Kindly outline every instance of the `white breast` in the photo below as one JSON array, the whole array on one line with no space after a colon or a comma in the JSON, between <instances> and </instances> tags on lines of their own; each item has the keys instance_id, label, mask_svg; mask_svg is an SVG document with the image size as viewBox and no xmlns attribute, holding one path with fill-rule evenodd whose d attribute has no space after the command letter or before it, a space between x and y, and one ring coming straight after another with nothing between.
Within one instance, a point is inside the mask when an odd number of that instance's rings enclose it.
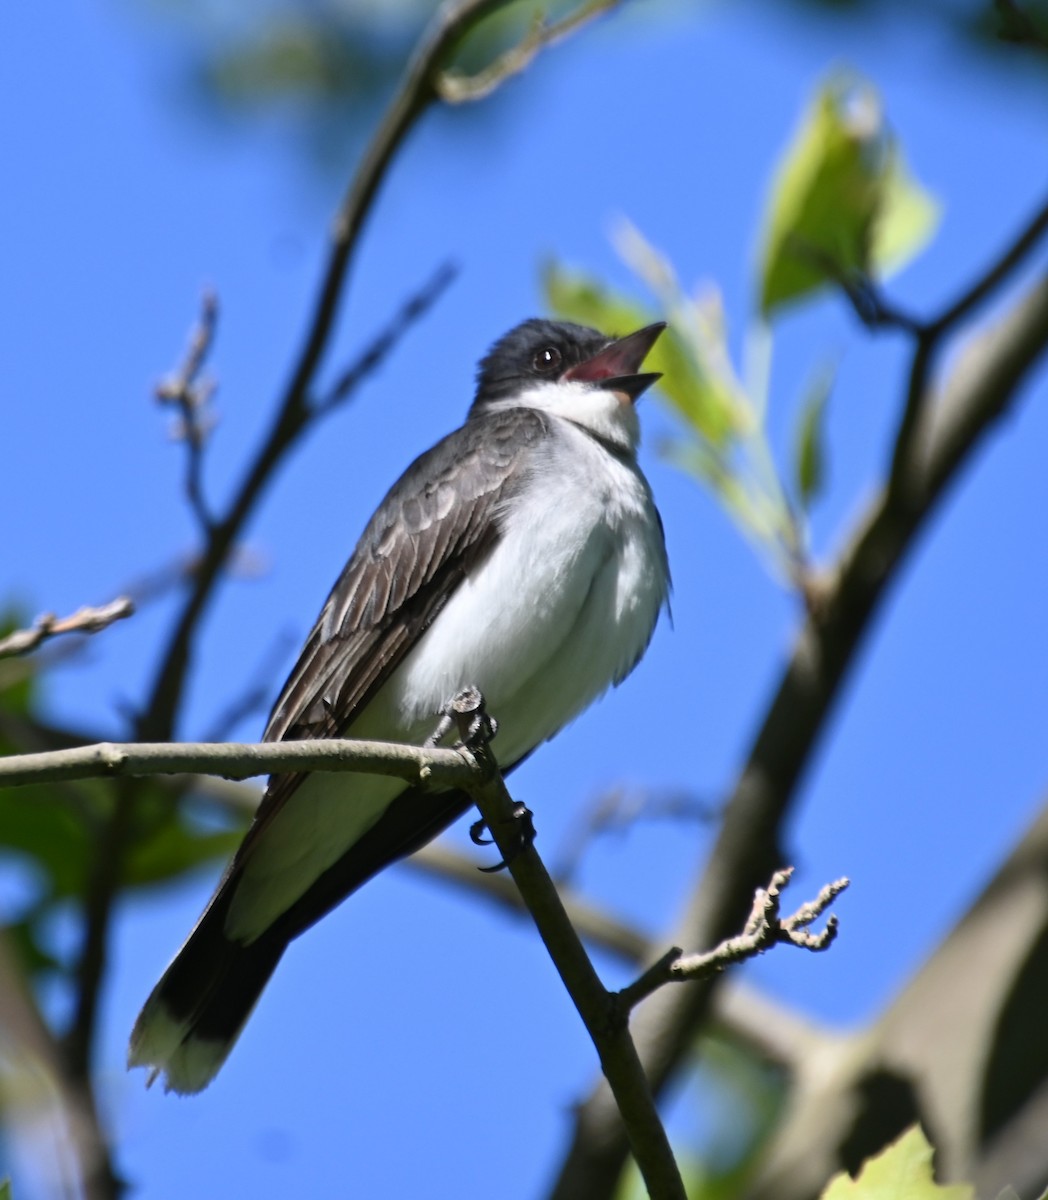
<instances>
[{"instance_id":1,"label":"white breast","mask_svg":"<svg viewBox=\"0 0 1048 1200\"><path fill-rule=\"evenodd\" d=\"M669 584L660 526L647 484L633 463L615 456L569 421L558 421L558 435L542 445L528 484L505 516L502 538L490 558L461 585L428 632L393 676L387 688L391 714L407 733L428 722L465 686L478 686L501 727L495 748L500 761L509 765L557 731L632 669L648 642Z\"/></svg>"}]
</instances>

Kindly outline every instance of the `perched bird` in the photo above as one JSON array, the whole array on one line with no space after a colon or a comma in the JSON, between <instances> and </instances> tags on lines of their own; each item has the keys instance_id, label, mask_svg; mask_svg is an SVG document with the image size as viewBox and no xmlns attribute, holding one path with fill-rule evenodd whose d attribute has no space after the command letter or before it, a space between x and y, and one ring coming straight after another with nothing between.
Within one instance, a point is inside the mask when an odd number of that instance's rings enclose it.
<instances>
[{"instance_id":1,"label":"perched bird","mask_svg":"<svg viewBox=\"0 0 1048 1200\"><path fill-rule=\"evenodd\" d=\"M638 370L664 326L658 323L616 340L580 325L531 319L506 334L480 363L476 395L464 424L410 464L375 512L332 591L272 711L263 740L345 737L424 743L452 699L470 685L479 688L499 729L493 748L503 771L509 771L634 668L649 642L670 586L662 523L636 459L640 424L633 403L659 376ZM399 780L369 775L321 773L273 776L254 820L202 916L150 995L132 1032L128 1063L164 1075L167 1090L193 1094L207 1086L226 1058L287 945L380 870L428 842L468 809L470 800L462 791L427 792Z\"/></svg>"}]
</instances>

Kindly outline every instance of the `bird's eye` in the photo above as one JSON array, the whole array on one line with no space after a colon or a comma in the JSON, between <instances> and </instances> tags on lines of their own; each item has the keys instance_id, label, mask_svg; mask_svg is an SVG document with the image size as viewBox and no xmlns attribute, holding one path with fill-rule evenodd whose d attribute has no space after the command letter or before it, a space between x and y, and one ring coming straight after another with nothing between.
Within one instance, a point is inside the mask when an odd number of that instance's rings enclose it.
<instances>
[{"instance_id":1,"label":"bird's eye","mask_svg":"<svg viewBox=\"0 0 1048 1200\"><path fill-rule=\"evenodd\" d=\"M537 352L533 359L533 366L535 370L542 372L548 372L558 367L561 361L561 355L556 347L548 346Z\"/></svg>"}]
</instances>

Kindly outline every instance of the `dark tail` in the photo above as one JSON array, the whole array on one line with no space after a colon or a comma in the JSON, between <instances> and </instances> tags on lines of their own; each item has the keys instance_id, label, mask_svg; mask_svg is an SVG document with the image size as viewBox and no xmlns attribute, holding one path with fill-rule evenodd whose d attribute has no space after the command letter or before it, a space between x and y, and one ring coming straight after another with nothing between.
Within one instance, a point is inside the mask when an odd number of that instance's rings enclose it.
<instances>
[{"instance_id":1,"label":"dark tail","mask_svg":"<svg viewBox=\"0 0 1048 1200\"><path fill-rule=\"evenodd\" d=\"M183 1094L198 1093L210 1083L228 1055L289 942L322 917L379 870L431 840L463 812L471 801L462 793L427 793L410 787L391 803L381 818L326 871L261 936L246 945L225 936L226 919L236 888L238 863L235 859L205 912L147 1000L132 1033L127 1065L151 1067L150 1082L162 1073L167 1090Z\"/></svg>"},{"instance_id":2,"label":"dark tail","mask_svg":"<svg viewBox=\"0 0 1048 1200\"><path fill-rule=\"evenodd\" d=\"M286 938L268 934L248 945L229 940L223 930L229 899L222 887L150 995L133 1029L127 1065L151 1067L150 1083L162 1073L166 1090L188 1095L203 1090L222 1066L287 946Z\"/></svg>"}]
</instances>

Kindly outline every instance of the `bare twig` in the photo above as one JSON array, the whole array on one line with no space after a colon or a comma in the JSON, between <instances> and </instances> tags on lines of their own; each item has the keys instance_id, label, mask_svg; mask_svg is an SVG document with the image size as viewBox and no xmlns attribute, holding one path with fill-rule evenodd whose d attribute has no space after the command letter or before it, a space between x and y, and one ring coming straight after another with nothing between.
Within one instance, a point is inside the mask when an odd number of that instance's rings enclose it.
<instances>
[{"instance_id":1,"label":"bare twig","mask_svg":"<svg viewBox=\"0 0 1048 1200\"><path fill-rule=\"evenodd\" d=\"M806 927L816 920L848 885L848 880L843 878L823 887L816 899L803 905L787 918L780 917L780 895L792 876L793 867L774 872L768 887L756 889L752 910L741 934L725 939L712 950L704 953L685 955L681 949L674 947L635 981L617 994L618 1002L627 1012L663 986L671 982L699 981L720 973L728 967L755 957L782 942L815 952L827 949L836 938L838 927L836 916L831 916L822 932L816 934L805 932Z\"/></svg>"},{"instance_id":2,"label":"bare twig","mask_svg":"<svg viewBox=\"0 0 1048 1200\"><path fill-rule=\"evenodd\" d=\"M454 104L473 102L487 97L506 81L527 69L542 50L555 44L594 19L620 6L623 0L591 0L560 20L548 25L541 13L537 13L530 29L520 43L501 54L488 66L474 75L465 75L456 71L445 71L437 77L436 85L441 98L447 103Z\"/></svg>"},{"instance_id":3,"label":"bare twig","mask_svg":"<svg viewBox=\"0 0 1048 1200\"><path fill-rule=\"evenodd\" d=\"M202 471L205 446L215 424L214 413L208 408L217 386L211 377L201 374L214 340L218 316L218 298L212 290L206 290L202 296L200 317L193 331L184 361L176 372L159 383L154 390L156 401L177 411L179 417L172 432L175 439L184 442L186 447L186 474L185 485L187 498L205 536L209 536L214 526L214 520L203 493Z\"/></svg>"},{"instance_id":4,"label":"bare twig","mask_svg":"<svg viewBox=\"0 0 1048 1200\"><path fill-rule=\"evenodd\" d=\"M92 634L100 631L117 621L131 616L136 609L130 597L122 596L104 605L95 607L82 607L69 617L59 618L52 613L45 613L38 617L31 628L13 632L0 640L0 659L29 653L51 638L65 634Z\"/></svg>"},{"instance_id":5,"label":"bare twig","mask_svg":"<svg viewBox=\"0 0 1048 1200\"><path fill-rule=\"evenodd\" d=\"M725 810L724 819L706 871L688 903L672 940L679 945L714 945L737 929L755 886L781 862L781 830L805 768L875 614L909 549L939 500L996 418L1007 408L1048 345L1048 278L1041 278L979 341L976 357L968 356L947 382L932 414L924 415L913 435L920 452L906 456L906 493L919 498L915 505L899 505L886 490L874 499L837 564L819 612L808 614ZM583 1194L594 1200L613 1195L628 1149L612 1099L599 1083L578 1112L574 1137L552 1197L567 1200ZM668 1084L693 1047L695 1034L709 1015L715 979L686 988L660 990L636 1015L634 1026L638 1049L656 1093Z\"/></svg>"}]
</instances>

